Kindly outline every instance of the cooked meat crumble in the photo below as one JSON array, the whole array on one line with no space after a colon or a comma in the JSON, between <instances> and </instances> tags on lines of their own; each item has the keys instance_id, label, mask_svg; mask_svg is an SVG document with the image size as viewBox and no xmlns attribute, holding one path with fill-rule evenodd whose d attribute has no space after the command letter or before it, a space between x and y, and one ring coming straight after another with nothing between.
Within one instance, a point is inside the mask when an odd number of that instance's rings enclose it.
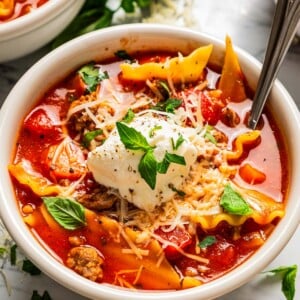
<instances>
[{"instance_id":1,"label":"cooked meat crumble","mask_svg":"<svg viewBox=\"0 0 300 300\"><path fill-rule=\"evenodd\" d=\"M79 246L71 249L68 254L68 258L66 262L67 266L75 271L82 276L90 280L95 281L103 278L103 271L101 267L103 260L95 248L83 246Z\"/></svg>"}]
</instances>

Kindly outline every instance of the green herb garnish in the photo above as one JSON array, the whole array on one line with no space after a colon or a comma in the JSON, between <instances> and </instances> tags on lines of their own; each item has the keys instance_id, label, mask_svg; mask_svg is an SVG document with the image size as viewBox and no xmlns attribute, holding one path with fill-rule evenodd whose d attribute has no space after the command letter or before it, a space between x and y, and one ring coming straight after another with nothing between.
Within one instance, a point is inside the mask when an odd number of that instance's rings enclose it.
<instances>
[{"instance_id":1,"label":"green herb garnish","mask_svg":"<svg viewBox=\"0 0 300 300\"><path fill-rule=\"evenodd\" d=\"M68 230L74 230L85 225L86 224L84 211L84 207L80 204L74 200L68 198L58 197L42 197L48 211L55 220L64 228Z\"/></svg>"},{"instance_id":2,"label":"green herb garnish","mask_svg":"<svg viewBox=\"0 0 300 300\"><path fill-rule=\"evenodd\" d=\"M157 168L157 162L155 158L153 153L153 149L147 151L146 152L143 156L138 166L138 169L140 173L142 178L147 182L151 189L154 189L156 184Z\"/></svg>"},{"instance_id":3,"label":"green herb garnish","mask_svg":"<svg viewBox=\"0 0 300 300\"><path fill-rule=\"evenodd\" d=\"M209 125L207 125L206 124L205 129L204 137L210 141L212 143L216 145L217 143L216 139L215 138L211 133L211 132L213 129L213 127Z\"/></svg>"},{"instance_id":4,"label":"green herb garnish","mask_svg":"<svg viewBox=\"0 0 300 300\"><path fill-rule=\"evenodd\" d=\"M166 82L162 81L159 81L160 86L165 90L168 95L168 97L171 93L169 88Z\"/></svg>"},{"instance_id":5,"label":"green herb garnish","mask_svg":"<svg viewBox=\"0 0 300 300\"><path fill-rule=\"evenodd\" d=\"M186 165L185 159L184 157L179 155L166 152L166 153L162 162L159 162L157 166L157 172L164 174L166 173L170 164L170 163L174 163L182 165Z\"/></svg>"},{"instance_id":6,"label":"green herb garnish","mask_svg":"<svg viewBox=\"0 0 300 300\"><path fill-rule=\"evenodd\" d=\"M185 196L185 192L181 190L176 189L173 184L170 184L168 185L170 189L178 194L179 196L184 197Z\"/></svg>"},{"instance_id":7,"label":"green herb garnish","mask_svg":"<svg viewBox=\"0 0 300 300\"><path fill-rule=\"evenodd\" d=\"M150 0L122 0L120 4L117 8L113 10L107 7L109 0L86 0L82 8L78 14L62 33L57 36L52 44L52 47L55 48L69 40L86 33L112 25L113 15L122 9L127 13L133 13L137 7L142 9L150 6L151 2Z\"/></svg>"},{"instance_id":8,"label":"green herb garnish","mask_svg":"<svg viewBox=\"0 0 300 300\"><path fill-rule=\"evenodd\" d=\"M153 149L153 147L149 145L148 141L146 139L140 132L133 128L128 126L123 123L119 122L116 123L116 124L119 135L122 142L125 146L127 149L136 150L140 150L147 151Z\"/></svg>"},{"instance_id":9,"label":"green herb garnish","mask_svg":"<svg viewBox=\"0 0 300 300\"><path fill-rule=\"evenodd\" d=\"M96 90L97 86L102 80L107 79L109 78L108 73L105 71L103 72L92 63L91 63L82 67L78 72L82 79L86 85L86 91L90 93Z\"/></svg>"},{"instance_id":10,"label":"green herb garnish","mask_svg":"<svg viewBox=\"0 0 300 300\"><path fill-rule=\"evenodd\" d=\"M127 112L123 119L122 118L122 122L129 123L134 119L135 115L131 108L127 111Z\"/></svg>"},{"instance_id":11,"label":"green herb garnish","mask_svg":"<svg viewBox=\"0 0 300 300\"><path fill-rule=\"evenodd\" d=\"M164 111L170 113L174 113L177 108L181 106L182 102L182 100L174 98L170 98L165 101L161 102L159 102L152 108L159 111Z\"/></svg>"},{"instance_id":12,"label":"green herb garnish","mask_svg":"<svg viewBox=\"0 0 300 300\"><path fill-rule=\"evenodd\" d=\"M32 295L31 300L52 300L48 292L46 291L45 290L42 296L40 296L37 290L34 290Z\"/></svg>"},{"instance_id":13,"label":"green herb garnish","mask_svg":"<svg viewBox=\"0 0 300 300\"><path fill-rule=\"evenodd\" d=\"M220 204L227 213L238 215L248 215L252 213L252 210L247 203L238 192L237 192L232 188L230 184L227 184L224 189L224 191L221 197Z\"/></svg>"},{"instance_id":14,"label":"green herb garnish","mask_svg":"<svg viewBox=\"0 0 300 300\"><path fill-rule=\"evenodd\" d=\"M11 245L10 252L10 262L12 266L15 265L16 265L16 258L17 254L16 253L17 246L15 243L12 247Z\"/></svg>"},{"instance_id":15,"label":"green herb garnish","mask_svg":"<svg viewBox=\"0 0 300 300\"><path fill-rule=\"evenodd\" d=\"M22 270L27 273L28 273L33 276L38 275L42 274L41 273L40 269L35 266L30 260L26 259L23 262L22 266Z\"/></svg>"},{"instance_id":16,"label":"green herb garnish","mask_svg":"<svg viewBox=\"0 0 300 300\"><path fill-rule=\"evenodd\" d=\"M162 129L162 126L157 125L155 126L151 129L149 133L149 137L152 138L154 136L155 132L156 131Z\"/></svg>"},{"instance_id":17,"label":"green herb garnish","mask_svg":"<svg viewBox=\"0 0 300 300\"><path fill-rule=\"evenodd\" d=\"M3 247L0 247L0 257L2 257L7 253L7 249Z\"/></svg>"},{"instance_id":18,"label":"green herb garnish","mask_svg":"<svg viewBox=\"0 0 300 300\"><path fill-rule=\"evenodd\" d=\"M171 139L172 145L173 150L177 150L184 141L184 139L182 135L180 133L178 140L177 138L176 143L173 138Z\"/></svg>"},{"instance_id":19,"label":"green herb garnish","mask_svg":"<svg viewBox=\"0 0 300 300\"><path fill-rule=\"evenodd\" d=\"M282 279L282 284L281 289L285 296L287 300L293 300L295 295L295 287L297 271L297 265L294 265L290 266L282 266L275 269L269 270L263 273L272 273L276 275L279 275Z\"/></svg>"},{"instance_id":20,"label":"green herb garnish","mask_svg":"<svg viewBox=\"0 0 300 300\"><path fill-rule=\"evenodd\" d=\"M91 131L87 133L83 136L82 143L83 146L87 148L88 148L92 140L93 140L99 135L103 133L104 132L100 129L96 129L98 130Z\"/></svg>"},{"instance_id":21,"label":"green herb garnish","mask_svg":"<svg viewBox=\"0 0 300 300\"><path fill-rule=\"evenodd\" d=\"M209 246L213 245L217 240L215 236L209 235L210 236L206 236L199 244L199 247L202 249L204 249L208 247Z\"/></svg>"},{"instance_id":22,"label":"green herb garnish","mask_svg":"<svg viewBox=\"0 0 300 300\"><path fill-rule=\"evenodd\" d=\"M183 165L187 164L186 163L184 157L179 155L166 152L165 156L162 162L157 162L157 161L154 155L154 147L149 144L147 140L140 132L133 128L126 125L126 124L117 121L116 125L121 141L124 145L126 149L135 150L140 150L144 152L141 161L139 162L138 169L142 178L143 178L152 189L154 189L156 184L156 177L158 172L163 174L167 172L170 163L175 163Z\"/></svg>"},{"instance_id":23,"label":"green herb garnish","mask_svg":"<svg viewBox=\"0 0 300 300\"><path fill-rule=\"evenodd\" d=\"M126 50L119 50L114 53L117 58L118 56L118 58L132 62L134 59L128 54Z\"/></svg>"}]
</instances>

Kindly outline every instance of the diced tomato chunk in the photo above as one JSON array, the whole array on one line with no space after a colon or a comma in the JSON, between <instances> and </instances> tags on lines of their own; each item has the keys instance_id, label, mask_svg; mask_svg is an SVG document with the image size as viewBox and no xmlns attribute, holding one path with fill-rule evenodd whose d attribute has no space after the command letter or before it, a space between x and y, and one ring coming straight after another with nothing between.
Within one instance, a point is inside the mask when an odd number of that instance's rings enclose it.
<instances>
[{"instance_id":1,"label":"diced tomato chunk","mask_svg":"<svg viewBox=\"0 0 300 300\"><path fill-rule=\"evenodd\" d=\"M43 165L45 170L49 175L52 180L57 181L61 179L65 179L74 180L78 179L86 172L85 159L84 155L82 151L79 146L78 146L69 139L64 139L61 143L57 145L53 145L45 152L44 157Z\"/></svg>"},{"instance_id":2,"label":"diced tomato chunk","mask_svg":"<svg viewBox=\"0 0 300 300\"><path fill-rule=\"evenodd\" d=\"M176 228L171 231L165 231L161 228L158 229L154 232L158 235L163 239L176 245L176 247L169 245L164 248L165 255L168 260L174 260L180 257L181 255L177 248L184 249L193 242L192 241L190 234L183 228L179 227L174 227Z\"/></svg>"},{"instance_id":3,"label":"diced tomato chunk","mask_svg":"<svg viewBox=\"0 0 300 300\"><path fill-rule=\"evenodd\" d=\"M71 90L74 89L72 90L76 91L76 97L78 98L83 95L86 89L86 85L79 74L77 72L76 75L70 81L70 85L67 87Z\"/></svg>"},{"instance_id":4,"label":"diced tomato chunk","mask_svg":"<svg viewBox=\"0 0 300 300\"><path fill-rule=\"evenodd\" d=\"M42 136L49 137L49 136L52 138L56 136L60 136L62 134L62 130L60 125L59 124L59 118L56 110L51 110L51 106L41 106L36 109L26 118L24 123L24 127L30 131L30 132L39 136L44 135Z\"/></svg>"},{"instance_id":5,"label":"diced tomato chunk","mask_svg":"<svg viewBox=\"0 0 300 300\"><path fill-rule=\"evenodd\" d=\"M210 97L205 93L201 93L201 112L204 119L209 125L216 125L216 124L220 119L222 106L214 99Z\"/></svg>"},{"instance_id":6,"label":"diced tomato chunk","mask_svg":"<svg viewBox=\"0 0 300 300\"><path fill-rule=\"evenodd\" d=\"M235 265L238 258L238 254L237 249L235 245L219 237L218 239L217 237L217 242L210 246L206 256L209 260L209 267L210 267L215 270L220 270L218 271L226 270Z\"/></svg>"}]
</instances>

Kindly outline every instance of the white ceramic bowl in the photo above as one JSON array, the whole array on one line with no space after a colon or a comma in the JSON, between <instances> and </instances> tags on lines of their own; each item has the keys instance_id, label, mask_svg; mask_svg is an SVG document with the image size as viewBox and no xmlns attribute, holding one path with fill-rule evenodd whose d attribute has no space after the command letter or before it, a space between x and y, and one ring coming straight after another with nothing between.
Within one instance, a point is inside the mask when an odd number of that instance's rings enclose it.
<instances>
[{"instance_id":1,"label":"white ceramic bowl","mask_svg":"<svg viewBox=\"0 0 300 300\"><path fill-rule=\"evenodd\" d=\"M28 230L19 213L7 167L12 158L17 131L26 112L49 87L83 64L93 60L104 59L111 56L115 51L126 48L129 52L132 49L178 50L182 51L190 50L202 44L214 43L214 50L211 61L220 63L224 55L224 43L215 39L199 33L184 29L158 25L139 25L135 24L113 27L86 35L65 44L46 56L37 63L20 79L7 98L1 110L0 121L1 150L0 155L0 211L4 222L11 235L29 258L45 273L64 286L89 298L96 299L122 299L126 300L143 299L184 299L188 300L195 299L199 300L216 298L244 284L269 264L279 253L294 233L300 221L300 187L299 183L300 173L300 161L299 156L300 140L296 138L300 131L300 118L298 109L284 87L277 81L272 90L271 95L270 108L278 122L286 139L291 170L290 187L286 215L280 222L265 244L250 258L243 264L219 279L195 288L178 291L161 292L141 291L137 292L124 289L105 284L98 284L85 279L62 265L46 252ZM242 50L237 49L242 68L249 81L250 86L254 88L260 71L261 65L253 58Z\"/></svg>"},{"instance_id":2,"label":"white ceramic bowl","mask_svg":"<svg viewBox=\"0 0 300 300\"><path fill-rule=\"evenodd\" d=\"M3 62L18 58L36 50L46 44L59 34L73 19L78 13L84 2L84 0L52 0L47 2L42 6L23 16L2 24L0 26L0 62Z\"/></svg>"}]
</instances>

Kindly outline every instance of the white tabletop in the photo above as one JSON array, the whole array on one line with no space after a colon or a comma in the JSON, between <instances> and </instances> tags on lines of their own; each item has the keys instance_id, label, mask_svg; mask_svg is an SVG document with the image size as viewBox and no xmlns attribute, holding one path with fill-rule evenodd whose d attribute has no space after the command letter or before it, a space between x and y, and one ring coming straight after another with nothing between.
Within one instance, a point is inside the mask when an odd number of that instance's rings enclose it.
<instances>
[{"instance_id":1,"label":"white tabletop","mask_svg":"<svg viewBox=\"0 0 300 300\"><path fill-rule=\"evenodd\" d=\"M274 9L274 0L221 0L184 0L177 0L178 3L193 3L193 8L187 20L179 19L177 26L188 26L196 30L205 32L222 39L229 33L235 45L245 50L261 61L263 60ZM34 288L41 296L46 289L53 300L63 300L67 299L78 300L84 300L85 298L66 289L45 275L33 276L20 271L18 266L12 268L9 262L4 262L0 257L0 299L15 300L23 300L30 299ZM218 299L221 300L268 300L285 299L281 289L281 280L265 274L258 274L252 281L229 294ZM0 106L4 102L5 98L16 82L37 60L50 51L49 45L27 56L11 62L0 64ZM291 48L279 72L279 78L291 95L296 103L300 108L300 43L295 43ZM297 264L300 269L299 243L300 239L300 227L282 252L266 269ZM6 231L0 227L0 249L8 235ZM154 19L149 19L148 22L162 22L173 23L172 19L158 17ZM300 298L300 273L296 280L296 293L295 300ZM5 275L6 281L1 274Z\"/></svg>"}]
</instances>

